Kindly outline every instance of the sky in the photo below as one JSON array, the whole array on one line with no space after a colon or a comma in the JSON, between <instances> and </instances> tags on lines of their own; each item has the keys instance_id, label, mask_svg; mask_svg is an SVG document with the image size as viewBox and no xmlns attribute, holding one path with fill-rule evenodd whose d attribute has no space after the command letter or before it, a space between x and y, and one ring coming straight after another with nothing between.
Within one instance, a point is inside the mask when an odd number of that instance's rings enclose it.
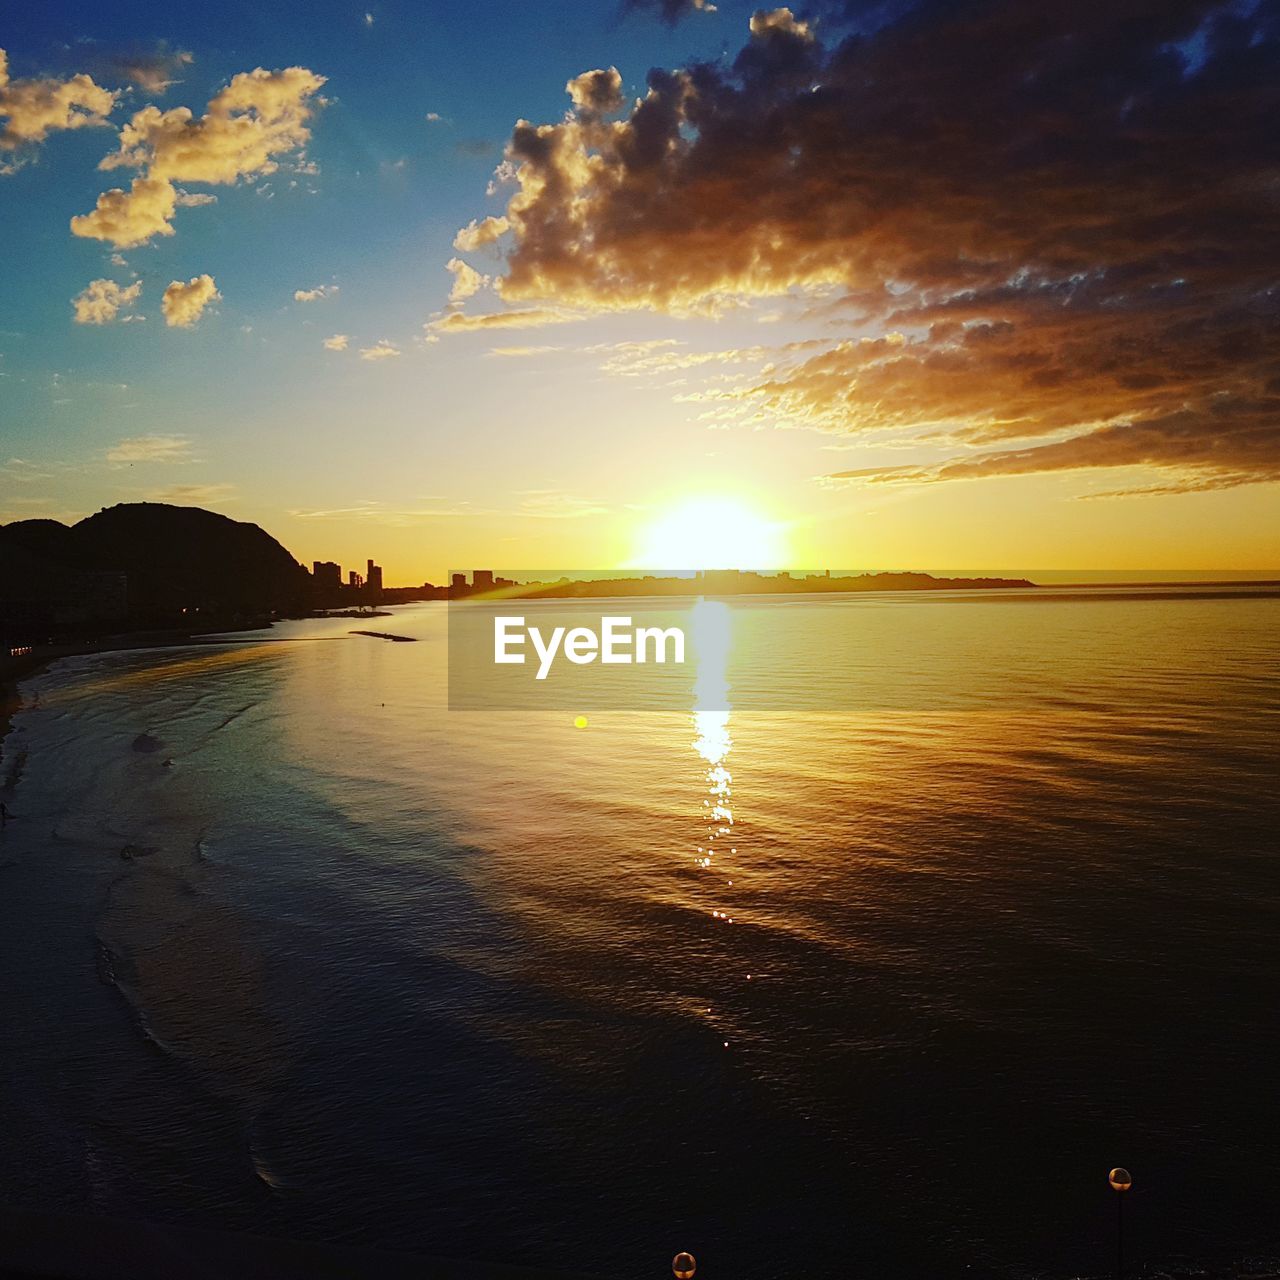
<instances>
[{"instance_id":1,"label":"sky","mask_svg":"<svg viewBox=\"0 0 1280 1280\"><path fill-rule=\"evenodd\" d=\"M760 9L723 0L635 0L631 3L25 5L0 27L0 522L44 516L70 522L120 501L194 503L264 526L301 560L380 561L391 584L439 581L451 567L633 566L708 520L777 567L1256 571L1280 567L1280 23L1277 4L1166 0L893 0Z\"/></svg>"}]
</instances>

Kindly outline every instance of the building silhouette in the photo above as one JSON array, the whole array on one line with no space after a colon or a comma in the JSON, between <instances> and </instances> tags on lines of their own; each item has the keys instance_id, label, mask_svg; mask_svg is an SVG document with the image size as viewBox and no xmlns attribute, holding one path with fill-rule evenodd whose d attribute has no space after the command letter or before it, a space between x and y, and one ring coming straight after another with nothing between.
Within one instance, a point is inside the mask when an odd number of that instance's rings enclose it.
<instances>
[{"instance_id":1,"label":"building silhouette","mask_svg":"<svg viewBox=\"0 0 1280 1280\"><path fill-rule=\"evenodd\" d=\"M336 563L317 560L313 562L312 576L315 589L322 595L336 595L340 592L342 584L342 573L340 565Z\"/></svg>"}]
</instances>

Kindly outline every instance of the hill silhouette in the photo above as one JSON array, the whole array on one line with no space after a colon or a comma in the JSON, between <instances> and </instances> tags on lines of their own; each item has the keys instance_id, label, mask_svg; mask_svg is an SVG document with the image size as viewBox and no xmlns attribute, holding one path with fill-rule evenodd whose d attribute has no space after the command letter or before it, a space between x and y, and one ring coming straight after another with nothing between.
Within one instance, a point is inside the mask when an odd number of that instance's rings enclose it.
<instances>
[{"instance_id":1,"label":"hill silhouette","mask_svg":"<svg viewBox=\"0 0 1280 1280\"><path fill-rule=\"evenodd\" d=\"M0 597L38 599L53 590L60 593L69 581L106 573L121 573L127 576L127 611L130 619L170 617L191 609L227 617L307 608L310 577L283 546L260 527L199 508L139 502L109 507L69 527L53 520L20 521L0 527Z\"/></svg>"}]
</instances>

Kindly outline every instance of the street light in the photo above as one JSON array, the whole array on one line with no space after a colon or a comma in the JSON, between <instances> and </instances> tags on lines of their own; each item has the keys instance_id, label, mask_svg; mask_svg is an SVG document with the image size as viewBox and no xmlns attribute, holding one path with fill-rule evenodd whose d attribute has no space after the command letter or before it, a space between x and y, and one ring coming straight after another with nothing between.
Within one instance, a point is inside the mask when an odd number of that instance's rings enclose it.
<instances>
[{"instance_id":1,"label":"street light","mask_svg":"<svg viewBox=\"0 0 1280 1280\"><path fill-rule=\"evenodd\" d=\"M1117 1212L1117 1237L1116 1272L1117 1280L1123 1280L1124 1268L1123 1237L1123 1207L1125 1195L1132 1187L1132 1176L1128 1170L1122 1167L1116 1167L1111 1170L1108 1176L1109 1185L1116 1192Z\"/></svg>"},{"instance_id":2,"label":"street light","mask_svg":"<svg viewBox=\"0 0 1280 1280\"><path fill-rule=\"evenodd\" d=\"M672 1270L676 1280L693 1280L696 1269L696 1260L692 1254L683 1251L675 1255L672 1264Z\"/></svg>"}]
</instances>

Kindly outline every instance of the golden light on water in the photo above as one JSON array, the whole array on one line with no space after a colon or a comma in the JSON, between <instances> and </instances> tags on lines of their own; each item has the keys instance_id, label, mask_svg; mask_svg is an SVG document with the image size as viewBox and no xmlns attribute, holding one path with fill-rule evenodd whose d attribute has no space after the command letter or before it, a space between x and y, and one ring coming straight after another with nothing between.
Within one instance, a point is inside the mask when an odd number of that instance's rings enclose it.
<instances>
[{"instance_id":1,"label":"golden light on water","mask_svg":"<svg viewBox=\"0 0 1280 1280\"><path fill-rule=\"evenodd\" d=\"M638 564L653 569L775 569L789 562L784 529L736 498L694 498L667 512L648 528L643 538Z\"/></svg>"},{"instance_id":2,"label":"golden light on water","mask_svg":"<svg viewBox=\"0 0 1280 1280\"><path fill-rule=\"evenodd\" d=\"M724 602L701 600L692 609L692 631L698 659L698 668L694 686L693 726L697 735L692 745L706 764L707 797L703 800L707 820L706 844L697 846L696 864L704 870L711 869L717 842L732 834L733 818L731 806L732 776L725 761L731 749L728 668L732 623L729 608ZM727 913L712 911L715 918L728 920Z\"/></svg>"}]
</instances>

